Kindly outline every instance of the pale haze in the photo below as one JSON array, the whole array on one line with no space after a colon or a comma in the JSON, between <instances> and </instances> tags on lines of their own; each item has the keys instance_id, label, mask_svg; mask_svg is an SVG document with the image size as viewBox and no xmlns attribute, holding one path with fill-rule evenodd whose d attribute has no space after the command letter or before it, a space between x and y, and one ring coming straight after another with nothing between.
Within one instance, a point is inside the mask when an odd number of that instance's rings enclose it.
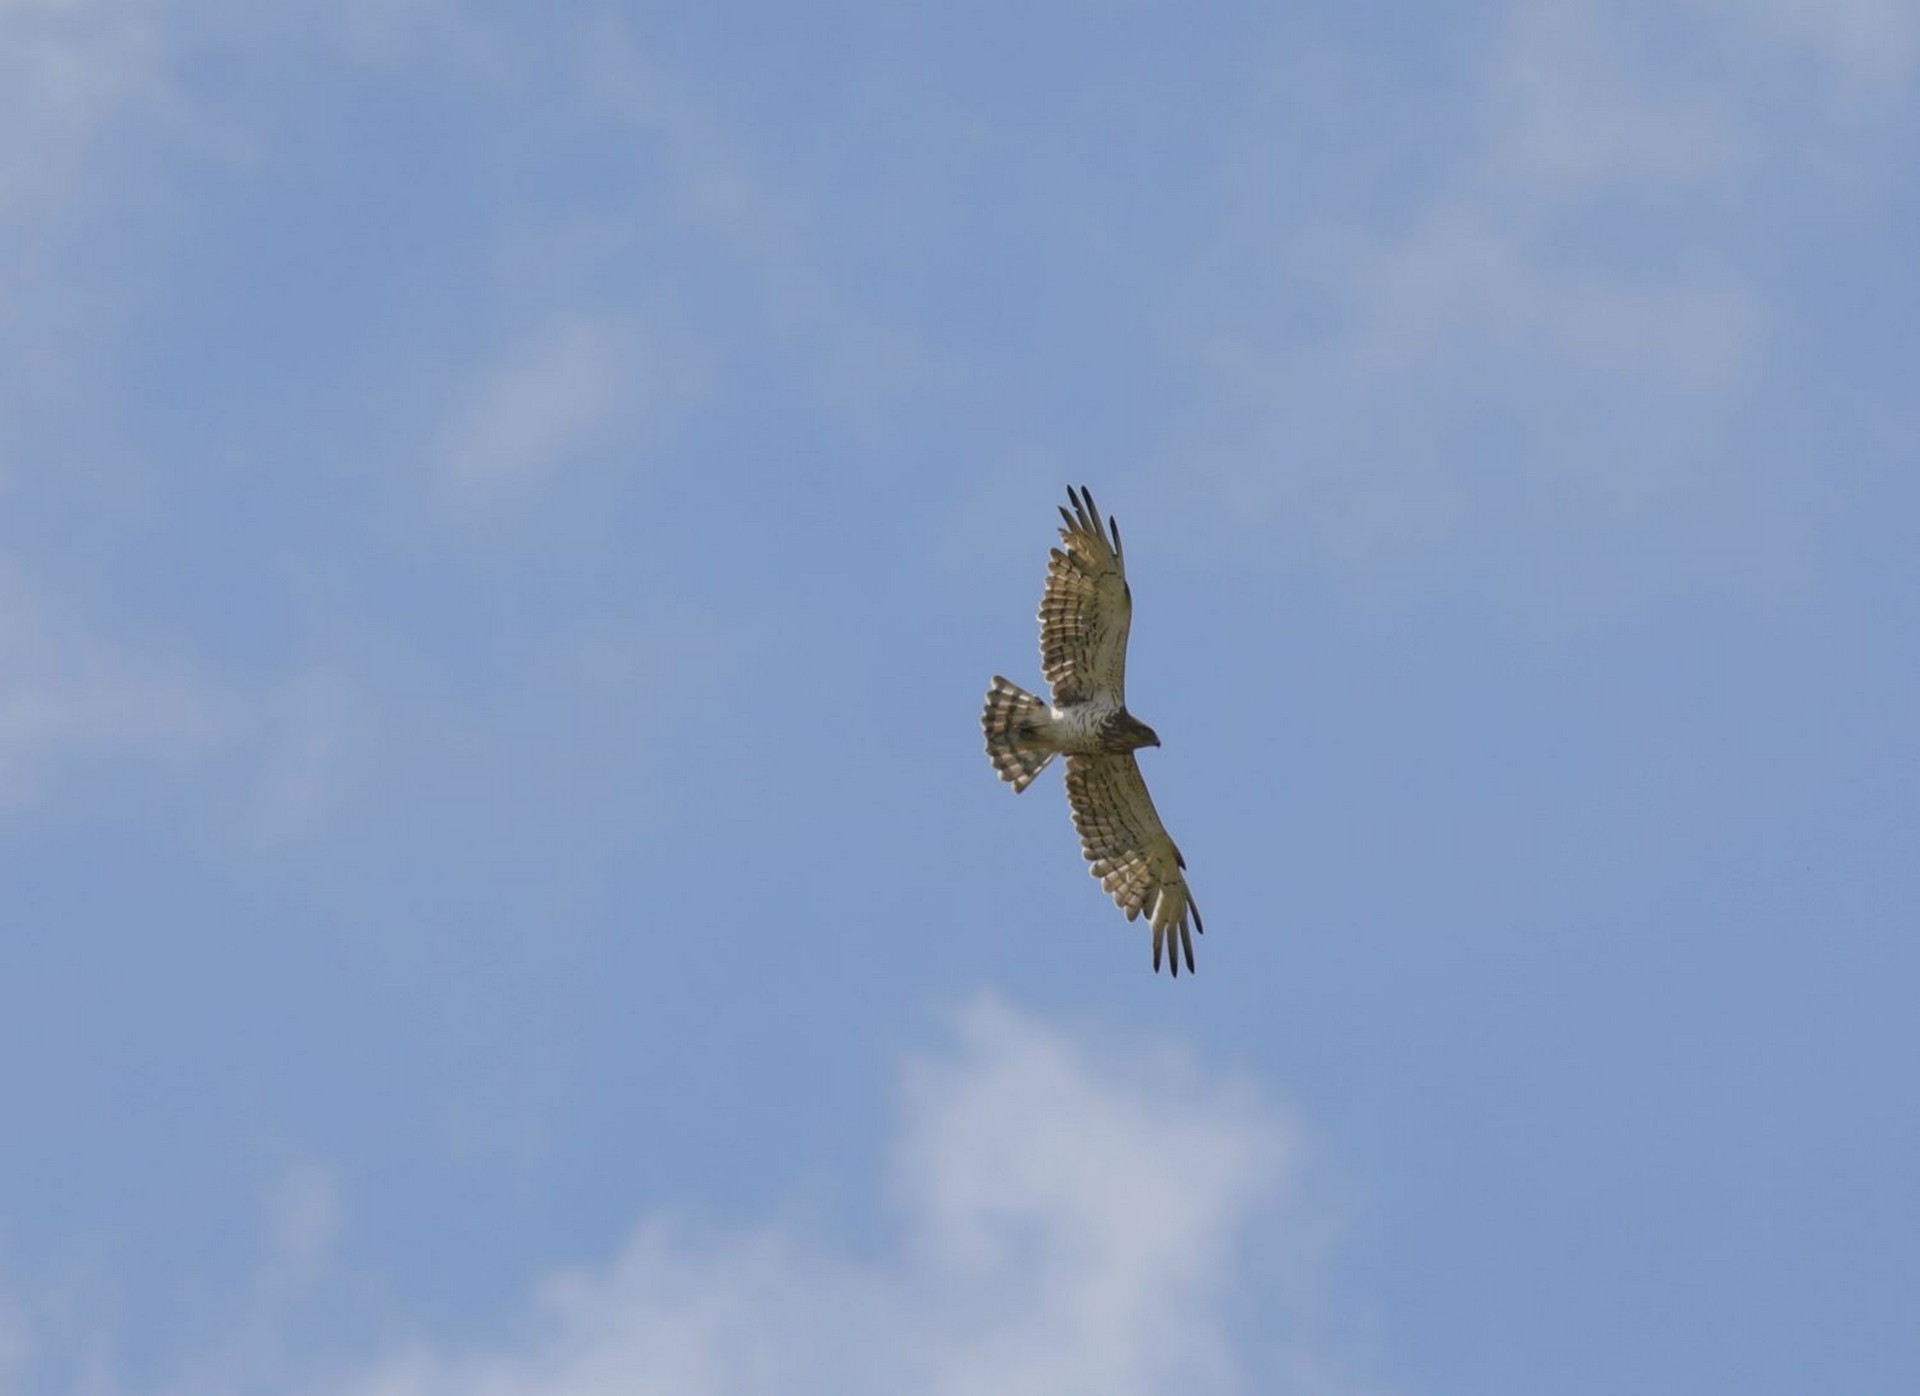
<instances>
[{"instance_id":1,"label":"pale haze","mask_svg":"<svg viewBox=\"0 0 1920 1396\"><path fill-rule=\"evenodd\" d=\"M1920 1391L1920 562L1920 3L1909 0L1195 6L0 0L0 1396L1792 1396ZM978 713L991 675L1036 688L1039 588L1070 483L1120 519L1135 605L1126 702L1164 741L1139 758L1207 921L1178 983L1086 874L1056 772L1014 797L983 754Z\"/></svg>"}]
</instances>

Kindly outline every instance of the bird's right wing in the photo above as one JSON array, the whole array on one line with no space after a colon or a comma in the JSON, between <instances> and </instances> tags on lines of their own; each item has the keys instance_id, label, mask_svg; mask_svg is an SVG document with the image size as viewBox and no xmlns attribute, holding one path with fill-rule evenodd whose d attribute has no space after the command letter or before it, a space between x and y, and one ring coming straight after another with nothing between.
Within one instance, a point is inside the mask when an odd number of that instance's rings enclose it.
<instances>
[{"instance_id":1,"label":"bird's right wing","mask_svg":"<svg viewBox=\"0 0 1920 1396\"><path fill-rule=\"evenodd\" d=\"M1194 968L1189 922L1193 931L1205 931L1184 876L1184 859L1160 820L1133 754L1068 756L1065 781L1072 814L1090 870L1131 921L1145 913L1153 929L1153 964L1159 970L1164 942L1171 940L1172 971L1177 978L1183 953L1188 971Z\"/></svg>"}]
</instances>

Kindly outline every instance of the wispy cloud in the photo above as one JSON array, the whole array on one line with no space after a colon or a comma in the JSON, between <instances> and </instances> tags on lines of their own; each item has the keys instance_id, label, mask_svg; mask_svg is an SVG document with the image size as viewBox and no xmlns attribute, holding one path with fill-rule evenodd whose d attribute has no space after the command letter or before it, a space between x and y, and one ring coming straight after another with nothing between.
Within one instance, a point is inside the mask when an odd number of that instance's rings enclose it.
<instances>
[{"instance_id":1,"label":"wispy cloud","mask_svg":"<svg viewBox=\"0 0 1920 1396\"><path fill-rule=\"evenodd\" d=\"M525 334L485 371L455 411L442 452L448 472L465 484L483 490L532 480L560 468L601 442L620 419L640 406L650 393L645 368L630 329L602 318L570 314L553 317Z\"/></svg>"},{"instance_id":2,"label":"wispy cloud","mask_svg":"<svg viewBox=\"0 0 1920 1396\"><path fill-rule=\"evenodd\" d=\"M1619 43L1592 8L1579 2L1518 5L1509 15L1507 32L1487 86L1495 133L1486 162L1508 193L1531 199L1588 195L1614 187L1691 181L1728 167L1740 157L1740 143L1730 114L1716 95L1677 79L1660 80L1629 65Z\"/></svg>"},{"instance_id":3,"label":"wispy cloud","mask_svg":"<svg viewBox=\"0 0 1920 1396\"><path fill-rule=\"evenodd\" d=\"M1637 284L1599 270L1557 265L1539 255L1522 231L1484 206L1466 204L1435 209L1401 240L1383 250L1360 270L1362 327L1351 347L1355 369L1380 373L1479 341L1492 349L1523 354L1549 354L1581 369L1710 391L1739 377L1763 318L1751 292L1727 280Z\"/></svg>"},{"instance_id":4,"label":"wispy cloud","mask_svg":"<svg viewBox=\"0 0 1920 1396\"><path fill-rule=\"evenodd\" d=\"M142 645L102 628L0 559L0 813L30 806L94 766L159 768L223 793L217 806L253 838L280 843L312 833L323 824L347 777L359 770L370 714L347 676L319 670L281 681L234 682L187 653Z\"/></svg>"},{"instance_id":5,"label":"wispy cloud","mask_svg":"<svg viewBox=\"0 0 1920 1396\"><path fill-rule=\"evenodd\" d=\"M5 1291L0 1289L0 1392L11 1396L24 1390L22 1379L32 1355L27 1318Z\"/></svg>"},{"instance_id":6,"label":"wispy cloud","mask_svg":"<svg viewBox=\"0 0 1920 1396\"><path fill-rule=\"evenodd\" d=\"M479 53L489 53L489 36L463 0L341 0L322 9L323 23L335 25L351 56L371 65L394 65L434 55L445 56L450 52L470 61Z\"/></svg>"},{"instance_id":7,"label":"wispy cloud","mask_svg":"<svg viewBox=\"0 0 1920 1396\"><path fill-rule=\"evenodd\" d=\"M124 142L120 134L173 109L163 29L156 6L145 0L8 0L0 5L0 480L16 474L23 423L47 404L73 397L65 355L82 322L94 323L109 315L67 264L70 222L98 202L108 185L98 174Z\"/></svg>"},{"instance_id":8,"label":"wispy cloud","mask_svg":"<svg viewBox=\"0 0 1920 1396\"><path fill-rule=\"evenodd\" d=\"M611 1390L667 1396L851 1396L908 1391L1003 1396L1143 1396L1247 1389L1223 1313L1243 1241L1262 1206L1286 1194L1293 1132L1256 1099L1179 1063L1102 1055L1023 1015L987 1001L961 1015L957 1050L914 1068L891 1180L906 1236L891 1259L859 1261L778 1229L704 1235L660 1220L643 1224L609 1265L554 1275L537 1287L537 1320L523 1340L464 1348L421 1346L391 1356L342 1389L358 1396L581 1396ZM1287 1329L1278 1323L1262 1336L1284 1346Z\"/></svg>"},{"instance_id":9,"label":"wispy cloud","mask_svg":"<svg viewBox=\"0 0 1920 1396\"><path fill-rule=\"evenodd\" d=\"M1170 1048L1142 1050L1086 1041L988 998L959 1013L953 1044L908 1066L900 1127L884 1186L899 1223L896 1240L877 1255L861 1255L785 1226L698 1228L662 1215L643 1221L606 1264L564 1269L541 1279L507 1337L407 1345L362 1362L305 1369L260 1322L298 1323L288 1283L324 1264L345 1217L332 1173L309 1164L287 1172L268 1198L269 1253L259 1311L234 1340L172 1388L209 1395L265 1388L341 1396L570 1396L883 1396L909 1391L962 1396L1140 1396L1270 1390L1277 1371L1289 1392L1350 1392L1286 1310L1265 1312L1256 1332L1230 1325L1235 1286L1256 1251L1264 1270L1305 1271L1317 1249L1300 1230L1301 1142L1297 1128L1244 1082L1223 1079Z\"/></svg>"},{"instance_id":10,"label":"wispy cloud","mask_svg":"<svg viewBox=\"0 0 1920 1396\"><path fill-rule=\"evenodd\" d=\"M172 761L209 750L232 732L234 713L220 692L182 665L135 653L100 637L35 594L13 573L0 567L0 804L21 802L36 794L53 772L74 761L113 758Z\"/></svg>"},{"instance_id":11,"label":"wispy cloud","mask_svg":"<svg viewBox=\"0 0 1920 1396\"><path fill-rule=\"evenodd\" d=\"M73 197L80 168L96 144L118 119L165 95L164 51L158 7L143 0L11 0L0 8L0 222L39 212Z\"/></svg>"},{"instance_id":12,"label":"wispy cloud","mask_svg":"<svg viewBox=\"0 0 1920 1396\"><path fill-rule=\"evenodd\" d=\"M343 675L330 672L307 673L256 704L260 742L259 807L254 827L268 842L288 840L317 829L333 805L344 779L366 738L366 715L361 696Z\"/></svg>"},{"instance_id":13,"label":"wispy cloud","mask_svg":"<svg viewBox=\"0 0 1920 1396\"><path fill-rule=\"evenodd\" d=\"M1279 516L1328 557L1350 563L1468 533L1516 536L1515 503L1527 509L1527 527L1617 525L1686 494L1715 467L1715 433L1757 378L1778 318L1764 286L1732 259L1661 237L1662 220L1684 206L1695 229L1734 200L1756 157L1736 104L1717 81L1700 81L1628 37L1604 8L1572 0L1522 0L1510 7L1477 84L1478 139L1436 169L1424 197L1387 224L1332 224L1298 243L1293 255L1324 306L1317 334L1276 333L1257 321L1209 349L1231 448L1203 444L1240 516L1266 524Z\"/></svg>"},{"instance_id":14,"label":"wispy cloud","mask_svg":"<svg viewBox=\"0 0 1920 1396\"><path fill-rule=\"evenodd\" d=\"M316 1162L306 1161L291 1166L276 1183L266 1200L272 1279L287 1287L299 1287L327 1260L341 1224L342 1207L337 1180L331 1170Z\"/></svg>"},{"instance_id":15,"label":"wispy cloud","mask_svg":"<svg viewBox=\"0 0 1920 1396\"><path fill-rule=\"evenodd\" d=\"M1920 7L1911 0L1706 0L1709 5L1750 20L1775 38L1804 45L1827 61L1842 81L1854 88L1883 87L1906 82L1920 65Z\"/></svg>"}]
</instances>

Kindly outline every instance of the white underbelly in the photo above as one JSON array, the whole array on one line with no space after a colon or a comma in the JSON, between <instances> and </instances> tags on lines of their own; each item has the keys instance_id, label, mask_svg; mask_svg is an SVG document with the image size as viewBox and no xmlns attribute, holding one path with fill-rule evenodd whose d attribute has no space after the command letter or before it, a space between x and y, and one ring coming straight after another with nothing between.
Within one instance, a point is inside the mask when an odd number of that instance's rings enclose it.
<instances>
[{"instance_id":1,"label":"white underbelly","mask_svg":"<svg viewBox=\"0 0 1920 1396\"><path fill-rule=\"evenodd\" d=\"M1050 733L1059 750L1065 753L1097 753L1103 750L1100 740L1101 730L1118 709L1112 706L1078 703L1063 707L1055 706L1050 709Z\"/></svg>"}]
</instances>

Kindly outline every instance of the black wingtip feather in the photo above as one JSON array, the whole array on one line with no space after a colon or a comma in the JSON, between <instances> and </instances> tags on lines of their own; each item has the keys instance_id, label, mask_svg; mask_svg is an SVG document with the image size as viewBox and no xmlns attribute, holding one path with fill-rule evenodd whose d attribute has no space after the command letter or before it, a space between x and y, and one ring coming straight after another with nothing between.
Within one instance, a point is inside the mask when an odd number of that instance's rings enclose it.
<instances>
[{"instance_id":1,"label":"black wingtip feather","mask_svg":"<svg viewBox=\"0 0 1920 1396\"><path fill-rule=\"evenodd\" d=\"M1116 556L1123 556L1123 548L1117 520L1109 516L1104 521L1089 487L1068 485L1067 489L1072 509L1061 506L1059 511L1070 532L1090 533L1109 543Z\"/></svg>"}]
</instances>

